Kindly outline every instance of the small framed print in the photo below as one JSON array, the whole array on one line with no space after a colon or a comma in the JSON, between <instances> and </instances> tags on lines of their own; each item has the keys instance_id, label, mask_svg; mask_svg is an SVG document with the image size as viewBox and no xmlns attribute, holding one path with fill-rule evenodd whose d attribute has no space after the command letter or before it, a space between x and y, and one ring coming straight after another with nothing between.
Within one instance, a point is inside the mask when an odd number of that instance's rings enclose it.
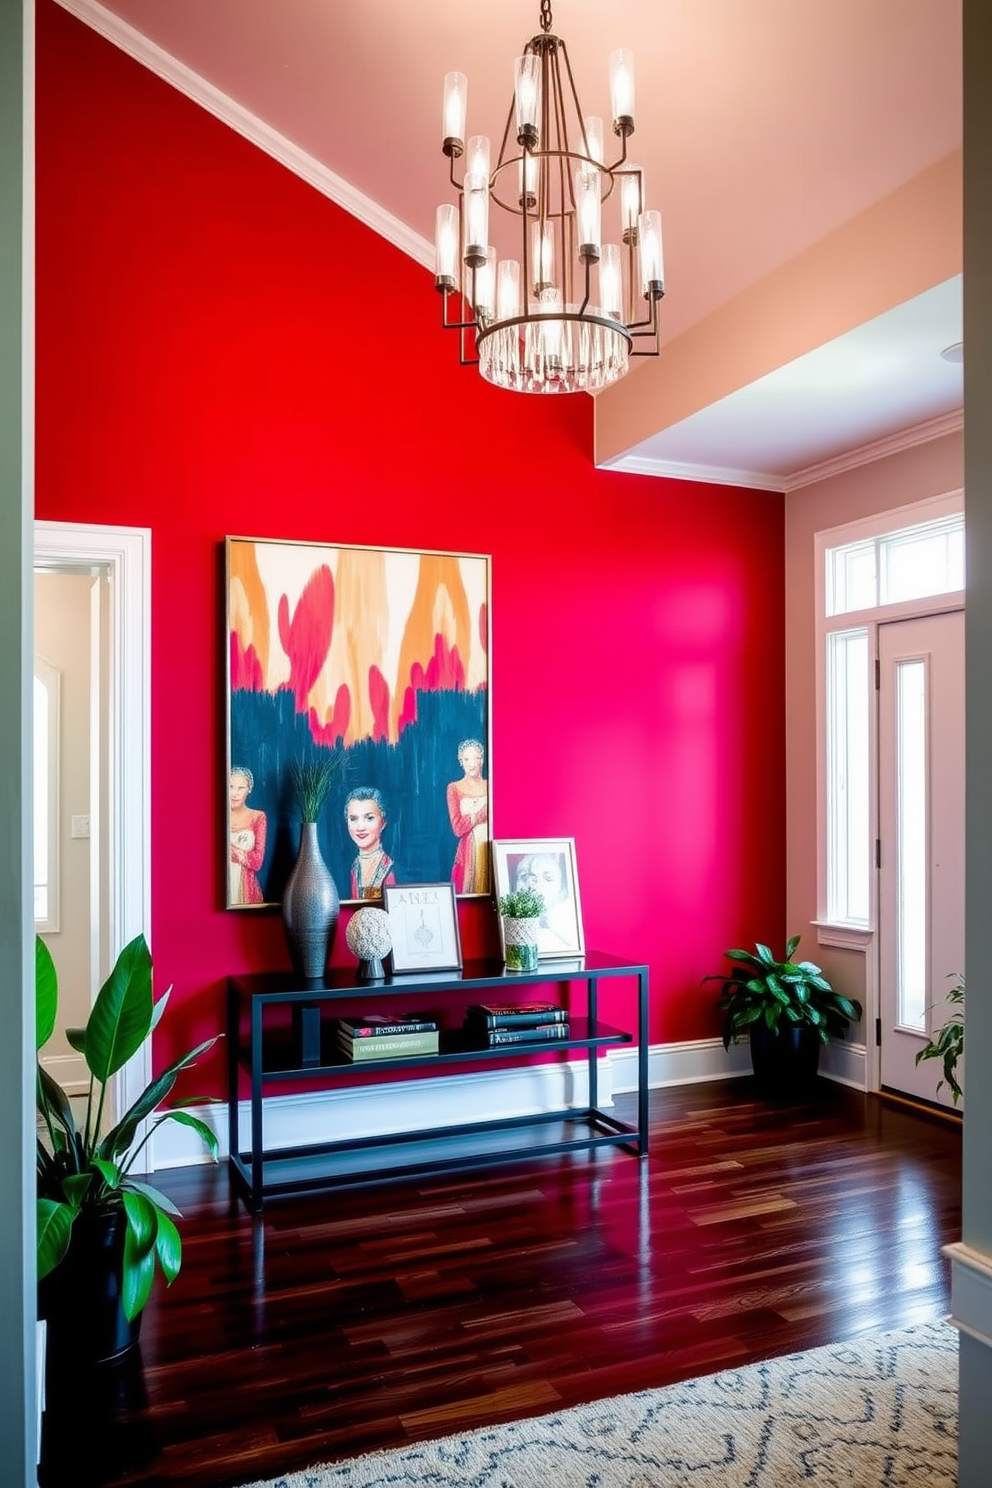
<instances>
[{"instance_id":1,"label":"small framed print","mask_svg":"<svg viewBox=\"0 0 992 1488\"><path fill-rule=\"evenodd\" d=\"M383 906L390 919L393 939L392 968L394 973L441 970L461 970L462 964L455 889L449 880L444 882L395 885L386 884L383 888Z\"/></svg>"},{"instance_id":2,"label":"small framed print","mask_svg":"<svg viewBox=\"0 0 992 1488\"><path fill-rule=\"evenodd\" d=\"M538 925L537 942L539 960L584 955L584 941L576 865L574 838L530 840L495 840L492 845L496 899L518 889L532 889L543 898L544 908ZM502 938L502 917L499 930Z\"/></svg>"}]
</instances>

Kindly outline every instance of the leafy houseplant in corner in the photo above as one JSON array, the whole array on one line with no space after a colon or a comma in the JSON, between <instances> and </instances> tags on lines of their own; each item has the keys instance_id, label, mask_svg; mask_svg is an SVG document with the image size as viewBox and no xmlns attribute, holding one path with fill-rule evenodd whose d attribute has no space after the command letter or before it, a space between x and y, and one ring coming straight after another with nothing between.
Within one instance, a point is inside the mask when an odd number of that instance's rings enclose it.
<instances>
[{"instance_id":1,"label":"leafy houseplant in corner","mask_svg":"<svg viewBox=\"0 0 992 1488\"><path fill-rule=\"evenodd\" d=\"M738 949L726 950L726 958L737 963L729 975L706 977L723 983L717 1008L724 1013L723 1038L725 1049L749 1036L752 1065L759 1087L771 1094L794 1094L810 1084L817 1073L820 1047L834 1037L843 1037L848 1024L862 1018L861 1004L836 992L814 962L792 960L801 939L796 935L787 941L784 960L778 962L767 945L756 942L755 952Z\"/></svg>"},{"instance_id":2,"label":"leafy houseplant in corner","mask_svg":"<svg viewBox=\"0 0 992 1488\"><path fill-rule=\"evenodd\" d=\"M928 1059L941 1059L943 1068L943 1077L937 1082L936 1094L946 1082L951 1092L955 1107L963 1095L963 1090L958 1077L958 1065L964 1054L964 1033L965 985L963 977L955 977L955 985L946 993L946 1002L952 1005L950 1015L915 1056L916 1065Z\"/></svg>"},{"instance_id":3,"label":"leafy houseplant in corner","mask_svg":"<svg viewBox=\"0 0 992 1488\"><path fill-rule=\"evenodd\" d=\"M530 889L512 891L499 897L498 905L502 924L502 935L506 968L513 971L536 970L538 965L537 929L540 917L544 909L544 902L541 895Z\"/></svg>"},{"instance_id":4,"label":"leafy houseplant in corner","mask_svg":"<svg viewBox=\"0 0 992 1488\"><path fill-rule=\"evenodd\" d=\"M151 956L141 934L124 947L92 1007L85 1028L66 1031L70 1046L83 1056L90 1076L83 1126L78 1126L68 1095L39 1061L37 1072L37 1104L40 1128L37 1143L37 1235L40 1314L47 1319L49 1357L71 1359L71 1367L119 1356L136 1342L141 1313L149 1297L157 1265L171 1284L181 1268L181 1241L174 1220L180 1213L164 1194L133 1174L134 1163L155 1127L170 1119L195 1130L216 1159L218 1141L210 1128L187 1110L160 1108L182 1071L217 1041L205 1040L154 1079L110 1130L102 1132L109 1082L142 1045L161 1019L169 993L152 1003ZM39 1052L54 1032L58 1005L57 975L47 944L36 937L36 1041ZM135 1145L139 1126L150 1123L145 1137Z\"/></svg>"},{"instance_id":5,"label":"leafy houseplant in corner","mask_svg":"<svg viewBox=\"0 0 992 1488\"><path fill-rule=\"evenodd\" d=\"M308 980L322 979L340 915L339 891L320 851L317 833L317 823L334 781L344 768L344 754L339 751L324 751L317 757L296 763L290 771L302 823L299 855L285 887L282 904L283 919L294 970Z\"/></svg>"}]
</instances>

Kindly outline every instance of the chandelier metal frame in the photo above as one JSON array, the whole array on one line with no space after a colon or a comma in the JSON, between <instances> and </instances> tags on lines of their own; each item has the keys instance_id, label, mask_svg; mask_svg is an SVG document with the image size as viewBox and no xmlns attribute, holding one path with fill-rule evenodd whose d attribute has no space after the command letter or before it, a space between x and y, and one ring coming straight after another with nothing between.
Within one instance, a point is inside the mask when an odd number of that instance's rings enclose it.
<instances>
[{"instance_id":1,"label":"chandelier metal frame","mask_svg":"<svg viewBox=\"0 0 992 1488\"><path fill-rule=\"evenodd\" d=\"M443 150L458 203L438 207L435 285L442 297L442 326L458 332L461 365L479 365L483 376L500 386L527 392L597 391L626 374L629 356L657 356L660 352L660 302L664 295L660 214L645 209L643 170L627 159L627 142L634 131L632 58L624 50L613 54L611 73L613 132L620 142L619 158L605 164L602 121L583 114L565 41L552 33L551 0L540 0L540 34L529 40L516 64L516 83L495 165L490 169L490 140L477 135L465 142L467 79L455 72L445 78ZM609 201L619 205L621 246L602 242L602 208ZM489 230L494 215L502 225L504 240L516 230L518 258L499 258ZM456 179L455 163L465 157L463 179ZM449 304L457 293L462 297L459 314Z\"/></svg>"}]
</instances>

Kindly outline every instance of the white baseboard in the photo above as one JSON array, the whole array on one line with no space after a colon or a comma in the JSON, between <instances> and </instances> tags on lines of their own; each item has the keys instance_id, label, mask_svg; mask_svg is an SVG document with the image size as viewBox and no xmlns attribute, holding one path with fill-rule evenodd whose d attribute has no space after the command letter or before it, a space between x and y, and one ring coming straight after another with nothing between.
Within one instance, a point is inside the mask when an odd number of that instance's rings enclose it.
<instances>
[{"instance_id":1,"label":"white baseboard","mask_svg":"<svg viewBox=\"0 0 992 1488\"><path fill-rule=\"evenodd\" d=\"M751 1074L750 1054L747 1044L732 1046L725 1052L721 1039L716 1038L650 1046L648 1058L649 1067L648 1086L653 1089ZM611 1053L611 1062L614 1068L613 1089L615 1093L628 1093L637 1090L637 1048L625 1048Z\"/></svg>"},{"instance_id":2,"label":"white baseboard","mask_svg":"<svg viewBox=\"0 0 992 1488\"><path fill-rule=\"evenodd\" d=\"M40 1061L46 1070L69 1096L86 1094L89 1088L89 1074L83 1057L74 1053L62 1055L47 1055Z\"/></svg>"},{"instance_id":3,"label":"white baseboard","mask_svg":"<svg viewBox=\"0 0 992 1488\"><path fill-rule=\"evenodd\" d=\"M748 1075L752 1073L749 1046L746 1041L725 1051L721 1039L707 1039L652 1046L649 1051L649 1088L653 1089ZM835 1041L821 1049L819 1071L825 1078L865 1091L866 1051L864 1046ZM636 1091L636 1049L625 1048L612 1053L614 1094Z\"/></svg>"},{"instance_id":4,"label":"white baseboard","mask_svg":"<svg viewBox=\"0 0 992 1488\"><path fill-rule=\"evenodd\" d=\"M471 1074L456 1074L267 1097L263 1102L264 1148L268 1151L348 1137L364 1137L526 1116L545 1111L588 1106L588 1073L584 1058L561 1063L513 1066ZM724 1050L720 1038L654 1045L649 1050L649 1089L748 1075L752 1071L747 1043ZM155 1170L209 1161L196 1135L183 1125L167 1122L156 1131L151 1159ZM610 1108L615 1094L629 1094L637 1089L637 1049L632 1046L614 1050L598 1061L599 1107ZM865 1047L837 1041L822 1049L820 1071L825 1077L860 1090L865 1090ZM221 1159L228 1155L226 1103L218 1103L195 1111L217 1134ZM239 1131L242 1150L249 1144L250 1103L243 1099L239 1106Z\"/></svg>"},{"instance_id":5,"label":"white baseboard","mask_svg":"<svg viewBox=\"0 0 992 1488\"><path fill-rule=\"evenodd\" d=\"M578 1058L562 1063L513 1066L472 1074L456 1074L267 1097L263 1102L264 1148L273 1150L349 1137L362 1137L532 1115L543 1111L588 1106L588 1076L586 1060ZM723 1078L751 1072L747 1045L725 1052L719 1038L653 1046L649 1052L649 1088ZM155 1170L209 1161L194 1133L177 1123L167 1122L156 1131L152 1159ZM598 1106L604 1110L612 1106L614 1093L629 1093L637 1089L637 1049L630 1047L613 1051L598 1062ZM221 1158L227 1156L227 1106L219 1103L195 1111L217 1134ZM239 1128L242 1150L249 1144L250 1103L243 1099L239 1106Z\"/></svg>"},{"instance_id":6,"label":"white baseboard","mask_svg":"<svg viewBox=\"0 0 992 1488\"><path fill-rule=\"evenodd\" d=\"M455 1074L266 1097L263 1103L264 1147L268 1151L343 1138L358 1138L533 1115L544 1111L588 1106L588 1082L586 1061L576 1059L565 1063L524 1065L472 1074ZM187 1127L169 1122L155 1133L154 1165L156 1169L207 1161L201 1143ZM221 1158L228 1152L226 1103L196 1108L196 1114L217 1132ZM599 1106L605 1109L613 1104L610 1059L599 1060ZM239 1131L242 1150L248 1146L250 1131L250 1101L242 1100L239 1106Z\"/></svg>"},{"instance_id":7,"label":"white baseboard","mask_svg":"<svg viewBox=\"0 0 992 1488\"><path fill-rule=\"evenodd\" d=\"M851 1043L843 1039L835 1039L821 1049L819 1071L824 1077L863 1092L867 1090L867 1050L864 1044Z\"/></svg>"},{"instance_id":8,"label":"white baseboard","mask_svg":"<svg viewBox=\"0 0 992 1488\"><path fill-rule=\"evenodd\" d=\"M456 1074L267 1097L263 1102L264 1148L269 1151L349 1137L363 1137L505 1119L588 1105L588 1071L584 1058L561 1063L512 1066L471 1074ZM747 1043L724 1049L720 1038L654 1045L649 1050L648 1088L654 1089L748 1075L752 1071ZM177 1123L167 1122L156 1131L151 1161L157 1170L209 1161L195 1133ZM614 1049L598 1062L599 1107L609 1109L616 1094L629 1094L637 1090L637 1048ZM866 1047L837 1040L821 1050L820 1072L827 1078L860 1090L865 1090ZM227 1157L227 1106L219 1103L194 1112L216 1132L221 1157ZM250 1102L239 1102L239 1129L242 1151L249 1145Z\"/></svg>"}]
</instances>

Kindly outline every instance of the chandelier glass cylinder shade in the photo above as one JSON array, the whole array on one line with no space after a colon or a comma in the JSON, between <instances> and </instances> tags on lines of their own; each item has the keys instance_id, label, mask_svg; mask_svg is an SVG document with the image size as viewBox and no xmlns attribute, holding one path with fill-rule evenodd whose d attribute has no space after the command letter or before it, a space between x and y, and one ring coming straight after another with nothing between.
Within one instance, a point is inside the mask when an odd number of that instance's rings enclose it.
<instances>
[{"instance_id":1,"label":"chandelier glass cylinder shade","mask_svg":"<svg viewBox=\"0 0 992 1488\"><path fill-rule=\"evenodd\" d=\"M443 298L443 325L459 332L461 362L478 365L483 376L497 386L530 393L596 392L626 374L630 356L660 353L659 303L665 292L660 213L646 208L643 170L627 159L627 140L634 131L634 79L632 55L623 49L612 54L610 71L612 127L620 157L607 165L603 119L582 112L564 41L552 34L550 0L541 0L541 33L529 41L514 65L514 94L495 162L488 136L466 136L467 78L459 72L447 73L443 89L443 147L457 201L437 208L435 283ZM455 319L451 297L461 307Z\"/></svg>"}]
</instances>

